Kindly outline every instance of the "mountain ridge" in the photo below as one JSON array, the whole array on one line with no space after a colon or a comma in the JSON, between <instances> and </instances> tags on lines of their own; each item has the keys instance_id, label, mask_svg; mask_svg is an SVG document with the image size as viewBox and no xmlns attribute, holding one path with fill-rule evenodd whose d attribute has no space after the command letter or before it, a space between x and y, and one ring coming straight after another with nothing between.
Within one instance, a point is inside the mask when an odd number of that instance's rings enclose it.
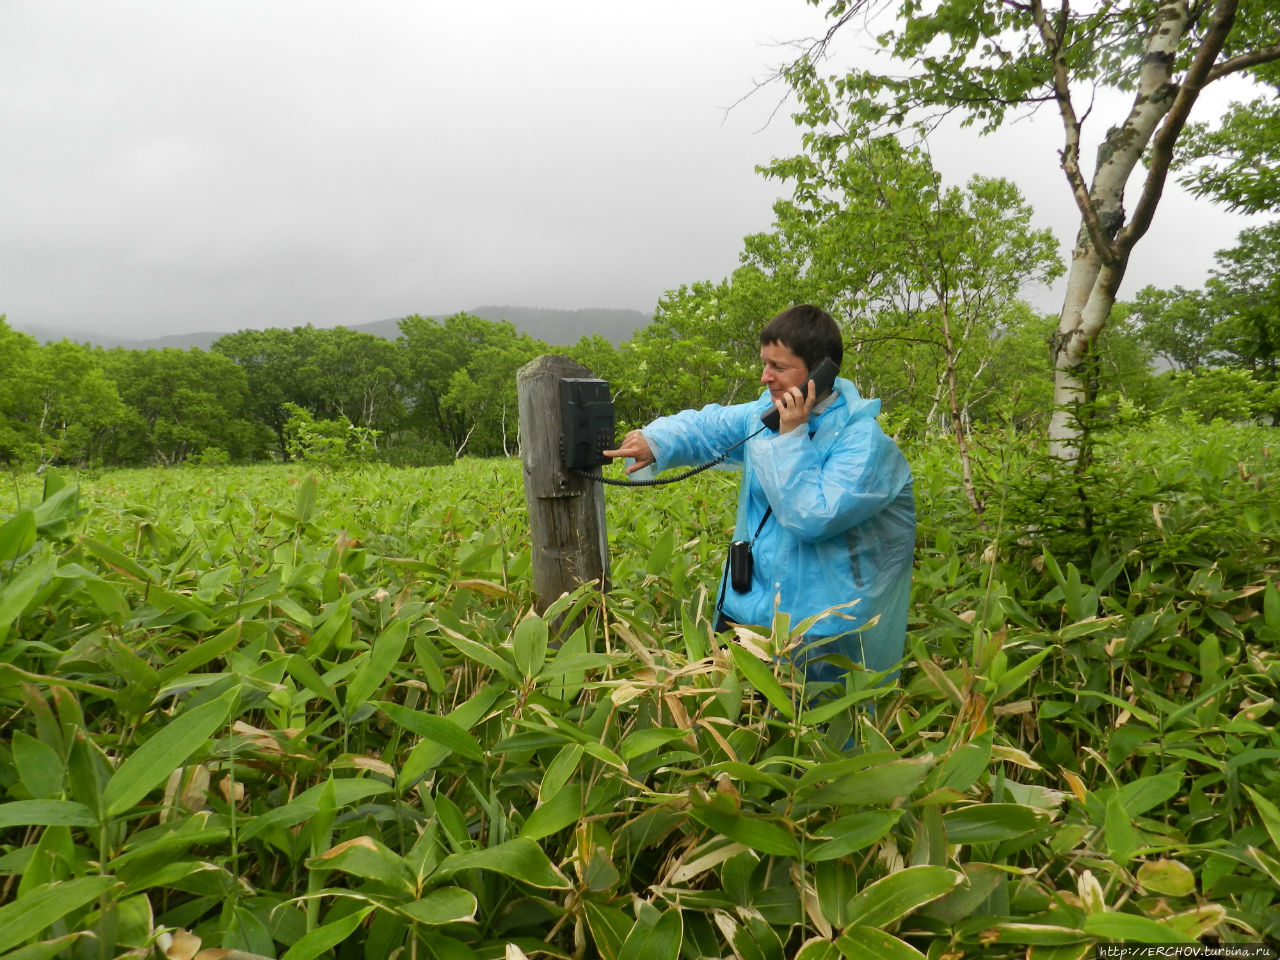
<instances>
[{"instance_id":1,"label":"mountain ridge","mask_svg":"<svg viewBox=\"0 0 1280 960\"><path fill-rule=\"evenodd\" d=\"M419 315L441 320L458 313L465 313L495 322L507 320L519 331L554 346L567 346L586 336L598 334L617 344L629 339L651 320L651 315L642 311L624 308L580 308L571 310L513 305L482 305L468 310ZM29 334L44 343L67 339L109 349L116 347L128 349L196 348L208 350L214 341L232 331L204 331L147 338L130 338L88 331L27 325L9 319L12 328ZM360 324L333 324L331 328L341 327L394 340L399 336L399 317ZM272 329L265 326L240 329Z\"/></svg>"}]
</instances>

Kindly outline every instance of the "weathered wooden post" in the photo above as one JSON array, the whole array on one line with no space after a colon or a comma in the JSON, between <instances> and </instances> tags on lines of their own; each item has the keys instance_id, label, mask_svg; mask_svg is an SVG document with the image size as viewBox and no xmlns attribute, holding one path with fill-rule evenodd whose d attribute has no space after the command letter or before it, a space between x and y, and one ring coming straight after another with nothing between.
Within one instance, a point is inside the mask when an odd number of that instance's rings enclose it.
<instances>
[{"instance_id":1,"label":"weathered wooden post","mask_svg":"<svg viewBox=\"0 0 1280 960\"><path fill-rule=\"evenodd\" d=\"M517 373L519 436L532 544L532 569L537 608L540 613L558 597L586 582L599 581L602 590L609 590L609 565L603 487L563 467L561 452L562 421L561 416L560 381L564 378L591 378L589 369L562 355L544 355L523 366Z\"/></svg>"}]
</instances>

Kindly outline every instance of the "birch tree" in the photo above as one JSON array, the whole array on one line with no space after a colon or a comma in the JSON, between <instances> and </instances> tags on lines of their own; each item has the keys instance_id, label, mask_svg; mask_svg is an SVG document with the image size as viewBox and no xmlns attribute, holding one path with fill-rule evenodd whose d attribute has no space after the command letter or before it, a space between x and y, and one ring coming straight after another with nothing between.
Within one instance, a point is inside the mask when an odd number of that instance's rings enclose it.
<instances>
[{"instance_id":1,"label":"birch tree","mask_svg":"<svg viewBox=\"0 0 1280 960\"><path fill-rule=\"evenodd\" d=\"M807 0L828 10L830 30L785 72L803 102L797 119L811 127L805 142L815 156L832 165L849 138L914 131L926 135L945 115L956 113L985 132L1032 108L1052 106L1062 123L1057 165L1080 213L1064 297L1052 343L1055 411L1049 430L1056 454L1069 457L1079 430L1071 410L1085 399L1084 372L1091 350L1106 323L1134 247L1148 231L1193 108L1207 85L1280 59L1280 10L1265 0L1064 0L1051 8L1042 0L896 0ZM883 55L866 58L876 64L823 76L821 71L839 31L872 32ZM1106 93L1120 92L1123 105L1099 139L1092 164L1086 154L1086 132L1107 123L1103 107L1116 99ZM876 31L891 16L888 29Z\"/></svg>"}]
</instances>

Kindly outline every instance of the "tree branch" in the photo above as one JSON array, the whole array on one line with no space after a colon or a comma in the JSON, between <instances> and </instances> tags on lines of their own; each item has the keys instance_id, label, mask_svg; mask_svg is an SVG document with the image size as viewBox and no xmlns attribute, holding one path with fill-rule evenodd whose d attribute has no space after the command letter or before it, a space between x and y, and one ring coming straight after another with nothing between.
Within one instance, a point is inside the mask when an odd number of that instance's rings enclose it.
<instances>
[{"instance_id":1,"label":"tree branch","mask_svg":"<svg viewBox=\"0 0 1280 960\"><path fill-rule=\"evenodd\" d=\"M1140 196L1130 221L1117 237L1117 244L1127 253L1148 230L1167 178L1175 144L1185 126L1190 113L1213 68L1213 64L1225 43L1234 23L1238 0L1218 0L1207 31L1168 112L1152 140L1150 163Z\"/></svg>"},{"instance_id":2,"label":"tree branch","mask_svg":"<svg viewBox=\"0 0 1280 960\"><path fill-rule=\"evenodd\" d=\"M1059 154L1060 164L1082 217L1082 221L1099 256L1107 263L1116 256L1111 238L1103 228L1089 190L1079 166L1079 155L1081 123L1076 113L1070 90L1070 80L1063 54L1065 28L1067 20L1068 0L1063 0L1057 28L1051 23L1041 0L1031 0L1031 14L1053 64L1053 89L1063 123L1065 142Z\"/></svg>"},{"instance_id":3,"label":"tree branch","mask_svg":"<svg viewBox=\"0 0 1280 960\"><path fill-rule=\"evenodd\" d=\"M1280 59L1280 43L1264 46L1232 58L1214 66L1208 73L1204 83L1207 84L1233 73L1255 66Z\"/></svg>"}]
</instances>

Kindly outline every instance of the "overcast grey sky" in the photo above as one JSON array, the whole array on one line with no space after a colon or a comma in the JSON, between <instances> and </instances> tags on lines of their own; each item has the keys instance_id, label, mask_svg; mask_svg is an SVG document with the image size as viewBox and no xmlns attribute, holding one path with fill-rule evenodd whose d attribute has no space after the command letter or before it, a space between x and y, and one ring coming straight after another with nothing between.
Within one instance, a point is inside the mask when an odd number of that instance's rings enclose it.
<instances>
[{"instance_id":1,"label":"overcast grey sky","mask_svg":"<svg viewBox=\"0 0 1280 960\"><path fill-rule=\"evenodd\" d=\"M413 313L445 313L485 304L652 309L662 291L699 280L719 280L735 267L743 235L768 228L778 186L755 175L753 165L799 150L799 133L784 109L768 122L781 93L776 87L725 111L793 52L782 44L823 30L821 12L800 0L543 0L376 0L3 0L0 9L0 305L10 323L142 337L307 323L355 325ZM986 141L954 136L934 144L935 160L952 182L978 172L1014 178L1066 246L1074 235L1074 211L1052 163L1060 136L1050 116ZM1132 263L1121 297L1147 283L1197 285L1246 221L1171 191ZM1053 310L1052 296L1039 294L1036 303Z\"/></svg>"}]
</instances>

